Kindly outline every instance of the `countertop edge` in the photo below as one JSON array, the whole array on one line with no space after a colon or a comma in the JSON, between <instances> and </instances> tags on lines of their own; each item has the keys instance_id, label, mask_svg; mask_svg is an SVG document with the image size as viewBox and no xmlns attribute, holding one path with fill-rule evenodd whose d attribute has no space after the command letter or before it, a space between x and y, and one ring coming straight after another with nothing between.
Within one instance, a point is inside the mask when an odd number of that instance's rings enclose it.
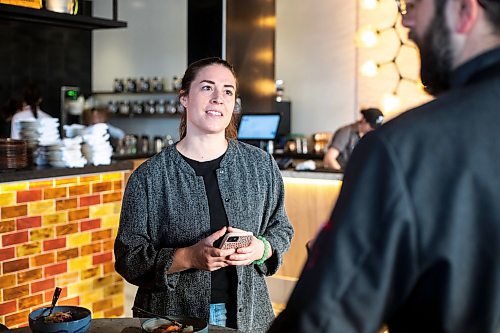
<instances>
[{"instance_id":1,"label":"countertop edge","mask_svg":"<svg viewBox=\"0 0 500 333\"><path fill-rule=\"evenodd\" d=\"M330 172L308 171L303 171L285 170L281 170L282 178L296 178L294 179L302 178L308 179L325 180L336 180L343 181L343 173L339 172Z\"/></svg>"},{"instance_id":2,"label":"countertop edge","mask_svg":"<svg viewBox=\"0 0 500 333\"><path fill-rule=\"evenodd\" d=\"M0 173L0 183L4 183L11 182L31 180L59 177L81 175L126 170L131 170L133 167L133 163L127 159L122 161L114 161L111 165L88 166L81 168L67 168L45 167L35 167L19 170L2 170Z\"/></svg>"}]
</instances>

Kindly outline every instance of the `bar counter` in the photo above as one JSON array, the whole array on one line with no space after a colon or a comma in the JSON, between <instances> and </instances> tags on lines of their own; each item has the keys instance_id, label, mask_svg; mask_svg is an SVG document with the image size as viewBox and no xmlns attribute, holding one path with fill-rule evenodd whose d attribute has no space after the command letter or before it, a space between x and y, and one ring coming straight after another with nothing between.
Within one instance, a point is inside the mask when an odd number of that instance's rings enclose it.
<instances>
[{"instance_id":1,"label":"bar counter","mask_svg":"<svg viewBox=\"0 0 500 333\"><path fill-rule=\"evenodd\" d=\"M82 168L60 168L45 166L34 166L23 169L15 170L10 169L0 170L0 183L37 179L61 177L73 175L89 174L107 172L119 170L130 170L133 166L132 162L125 160L123 161L116 161L109 165L91 166L86 166Z\"/></svg>"},{"instance_id":2,"label":"bar counter","mask_svg":"<svg viewBox=\"0 0 500 333\"><path fill-rule=\"evenodd\" d=\"M123 279L114 270L113 246L119 222L123 191L126 179L134 165L129 161L122 161L103 166L89 166L81 168L58 168L36 167L13 171L0 172L0 322L10 328L26 326L29 313L35 309L50 304L54 287L59 286L62 290L58 305L77 305L91 309L93 318L106 318L122 316L124 311Z\"/></svg>"},{"instance_id":3,"label":"bar counter","mask_svg":"<svg viewBox=\"0 0 500 333\"><path fill-rule=\"evenodd\" d=\"M90 329L86 332L91 333L142 333L141 324L147 319L133 318L105 318L101 319L94 319L92 320ZM211 325L208 325L208 333L241 333L241 331L229 328ZM27 327L23 328L15 329L9 332L16 333L29 333L32 331Z\"/></svg>"},{"instance_id":4,"label":"bar counter","mask_svg":"<svg viewBox=\"0 0 500 333\"><path fill-rule=\"evenodd\" d=\"M289 218L294 228L295 232L289 251L284 254L283 263L276 275L266 278L274 308L279 312L286 302L301 272L307 257L306 246L307 242L315 237L322 225L329 217L336 201L342 184L343 174L338 172L328 171L306 171L282 170L285 192L285 207Z\"/></svg>"},{"instance_id":5,"label":"bar counter","mask_svg":"<svg viewBox=\"0 0 500 333\"><path fill-rule=\"evenodd\" d=\"M0 322L11 328L26 326L29 312L50 303L54 286L64 288L58 305L77 305L91 309L93 318L104 318L121 317L129 307L124 295L124 281L114 270L113 246L119 222L123 191L130 173L147 158L116 161L112 165L80 168L35 168L0 172L0 290ZM306 258L305 244L315 236L321 225L329 216L342 183L342 174L333 172L281 170L285 188L285 206L295 232L290 249L285 255L283 264L277 275L267 279L273 304L284 304L300 273Z\"/></svg>"}]
</instances>

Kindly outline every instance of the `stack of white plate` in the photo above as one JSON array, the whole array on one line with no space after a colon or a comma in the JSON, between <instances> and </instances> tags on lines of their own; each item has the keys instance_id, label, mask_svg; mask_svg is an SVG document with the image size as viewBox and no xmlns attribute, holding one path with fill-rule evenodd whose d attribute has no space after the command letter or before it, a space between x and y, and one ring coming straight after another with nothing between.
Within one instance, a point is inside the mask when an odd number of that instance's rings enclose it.
<instances>
[{"instance_id":1,"label":"stack of white plate","mask_svg":"<svg viewBox=\"0 0 500 333\"><path fill-rule=\"evenodd\" d=\"M40 124L35 118L31 119L21 120L19 123L20 132L20 136L22 140L26 140L28 144L28 146L33 147L35 147L38 143L39 137L40 139L40 134L39 130Z\"/></svg>"},{"instance_id":2,"label":"stack of white plate","mask_svg":"<svg viewBox=\"0 0 500 333\"><path fill-rule=\"evenodd\" d=\"M109 137L108 128L107 124L103 123L99 123L94 125L87 127L86 132L83 137L85 142L82 147L82 151L89 164L98 165L107 165L111 164L111 158L113 151L113 149L109 141Z\"/></svg>"},{"instance_id":3,"label":"stack of white plate","mask_svg":"<svg viewBox=\"0 0 500 333\"><path fill-rule=\"evenodd\" d=\"M40 136L38 140L38 144L43 146L52 145L56 144L60 142L59 127L59 120L56 118L41 118L38 119Z\"/></svg>"},{"instance_id":4,"label":"stack of white plate","mask_svg":"<svg viewBox=\"0 0 500 333\"><path fill-rule=\"evenodd\" d=\"M81 147L82 139L80 136L75 138L67 138L63 139L60 143L48 146L49 164L55 167L83 167L87 162L85 158L82 155Z\"/></svg>"}]
</instances>

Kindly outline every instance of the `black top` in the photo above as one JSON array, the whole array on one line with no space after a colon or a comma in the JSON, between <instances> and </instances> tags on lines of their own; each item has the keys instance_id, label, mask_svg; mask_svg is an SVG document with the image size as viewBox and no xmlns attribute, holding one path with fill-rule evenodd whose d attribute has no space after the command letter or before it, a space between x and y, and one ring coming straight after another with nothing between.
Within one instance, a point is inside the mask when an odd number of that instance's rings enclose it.
<instances>
[{"instance_id":1,"label":"black top","mask_svg":"<svg viewBox=\"0 0 500 333\"><path fill-rule=\"evenodd\" d=\"M376 332L385 322L391 333L435 332L446 333L478 332L485 333L500 333L500 179L498 171L500 160L500 48L484 54L457 68L452 79L452 88L434 100L399 116L362 138L354 150L344 176L344 182L330 220L314 242L311 254L286 308L275 321L270 332L302 332L309 331L357 333Z\"/></svg>"},{"instance_id":2,"label":"black top","mask_svg":"<svg viewBox=\"0 0 500 333\"><path fill-rule=\"evenodd\" d=\"M210 224L212 233L217 231L225 226L229 226L228 218L224 209L216 174L216 170L220 167L220 163L224 155L214 160L201 162L190 159L181 154L188 164L194 169L197 176L202 176L204 181L208 201L210 220ZM211 303L228 303L229 288L233 269L227 267L211 272ZM221 239L220 239L213 244L217 246Z\"/></svg>"}]
</instances>

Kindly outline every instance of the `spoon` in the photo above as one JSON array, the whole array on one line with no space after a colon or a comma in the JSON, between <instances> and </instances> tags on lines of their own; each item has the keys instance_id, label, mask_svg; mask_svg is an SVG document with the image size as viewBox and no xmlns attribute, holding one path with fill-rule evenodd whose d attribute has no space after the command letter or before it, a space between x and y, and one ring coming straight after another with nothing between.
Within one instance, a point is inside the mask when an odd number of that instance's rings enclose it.
<instances>
[{"instance_id":1,"label":"spoon","mask_svg":"<svg viewBox=\"0 0 500 333\"><path fill-rule=\"evenodd\" d=\"M134 306L133 305L132 310L135 310L144 314L147 315L154 317L165 319L171 322L175 325L182 328L184 327L184 325L175 320L163 315L161 315L147 311L136 306Z\"/></svg>"},{"instance_id":2,"label":"spoon","mask_svg":"<svg viewBox=\"0 0 500 333\"><path fill-rule=\"evenodd\" d=\"M42 317L47 317L51 315L56 304L60 296L62 288L56 287L54 291L52 301L50 309L49 307L49 311L48 315L44 316L43 313L48 309L46 309L35 319L37 320L41 318Z\"/></svg>"}]
</instances>

